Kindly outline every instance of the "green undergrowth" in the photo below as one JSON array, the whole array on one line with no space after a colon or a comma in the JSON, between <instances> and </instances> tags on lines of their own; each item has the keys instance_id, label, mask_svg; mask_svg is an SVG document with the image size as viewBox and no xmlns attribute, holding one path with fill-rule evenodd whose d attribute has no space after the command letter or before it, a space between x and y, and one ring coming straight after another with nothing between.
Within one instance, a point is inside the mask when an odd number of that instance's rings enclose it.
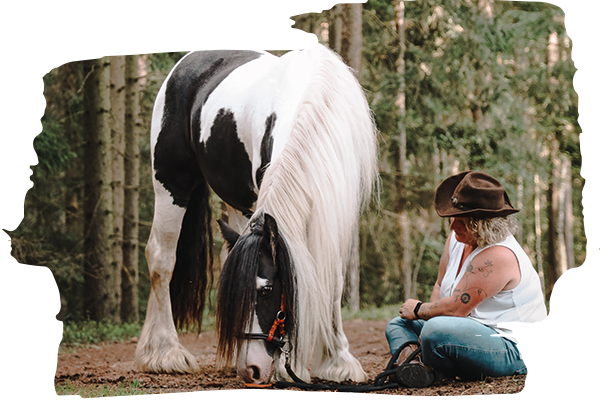
<instances>
[{"instance_id":1,"label":"green undergrowth","mask_svg":"<svg viewBox=\"0 0 600 400\"><path fill-rule=\"evenodd\" d=\"M137 379L133 382L128 383L124 382L113 385L100 385L93 387L88 386L84 387L80 387L69 384L58 386L55 388L57 395L62 396L62 395L79 396L83 398L111 397L116 396L120 396L141 395L148 394L138 387L138 382Z\"/></svg>"},{"instance_id":2,"label":"green undergrowth","mask_svg":"<svg viewBox=\"0 0 600 400\"><path fill-rule=\"evenodd\" d=\"M393 305L388 305L377 308L378 307L372 307L362 308L357 311L352 311L346 307L342 308L342 316L343 320L353 320L357 319L368 320L390 320L395 317L399 315L398 311L400 307L397 303Z\"/></svg>"}]
</instances>

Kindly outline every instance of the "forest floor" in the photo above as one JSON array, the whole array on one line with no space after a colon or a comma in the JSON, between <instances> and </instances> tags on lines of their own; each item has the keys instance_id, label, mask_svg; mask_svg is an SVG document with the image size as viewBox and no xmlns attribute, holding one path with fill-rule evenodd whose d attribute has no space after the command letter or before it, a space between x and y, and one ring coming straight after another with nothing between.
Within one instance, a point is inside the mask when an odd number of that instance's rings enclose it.
<instances>
[{"instance_id":1,"label":"forest floor","mask_svg":"<svg viewBox=\"0 0 600 400\"><path fill-rule=\"evenodd\" d=\"M58 363L55 378L55 386L58 394L75 394L85 397L98 397L98 388L116 387L127 388L135 387L135 393L127 392L122 394L152 394L245 388L242 380L237 378L234 370L219 371L215 365L216 346L217 342L214 332L206 332L199 335L191 334L180 334L181 343L195 355L201 367L200 372L193 374L164 374L144 373L136 371L133 360L137 339L116 343L105 343L95 346L63 348L58 356ZM344 329L349 341L351 351L360 361L372 384L375 377L385 369L390 357L384 332L387 321L359 320L344 321ZM489 378L482 381L467 381L453 380L422 389L410 389L404 388L388 389L376 393L427 396L445 396L493 394L508 394L520 392L525 385L525 376ZM113 391L108 394L112 396L121 394ZM300 390L295 388L280 390Z\"/></svg>"}]
</instances>

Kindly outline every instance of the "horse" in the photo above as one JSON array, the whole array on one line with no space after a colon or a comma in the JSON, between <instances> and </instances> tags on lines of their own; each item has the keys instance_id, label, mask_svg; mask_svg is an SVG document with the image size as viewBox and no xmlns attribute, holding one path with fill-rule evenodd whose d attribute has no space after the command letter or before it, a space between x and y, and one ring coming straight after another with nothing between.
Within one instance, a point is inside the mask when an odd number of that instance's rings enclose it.
<instances>
[{"instance_id":1,"label":"horse","mask_svg":"<svg viewBox=\"0 0 600 400\"><path fill-rule=\"evenodd\" d=\"M273 379L290 380L290 370L307 382L312 376L334 381L364 381L367 377L359 362L351 353L342 325L341 302L346 269L356 251L360 213L375 195L378 179L378 138L373 116L354 71L327 47L320 45L306 49L291 51L279 57L263 51L210 50L188 53L173 67L156 96L151 125L152 178L155 194L154 218L146 250L151 287L146 317L135 353L135 364L139 370L167 373L197 371L199 367L193 355L179 343L176 328L200 325L207 295L213 283L213 254L211 190L227 205L227 217L217 220L227 255L219 275L217 291L216 332L218 337L217 360L220 367L234 366L246 383L263 384Z\"/></svg>"}]
</instances>

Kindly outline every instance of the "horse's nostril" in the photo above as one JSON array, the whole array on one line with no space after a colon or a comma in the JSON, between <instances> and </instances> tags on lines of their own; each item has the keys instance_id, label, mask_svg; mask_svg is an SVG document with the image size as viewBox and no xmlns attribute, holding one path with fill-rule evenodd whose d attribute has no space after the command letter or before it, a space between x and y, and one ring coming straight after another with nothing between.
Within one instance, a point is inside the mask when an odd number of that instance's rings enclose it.
<instances>
[{"instance_id":1,"label":"horse's nostril","mask_svg":"<svg viewBox=\"0 0 600 400\"><path fill-rule=\"evenodd\" d=\"M259 368L255 366L251 366L250 368L252 371L252 378L255 380L259 380L260 378L260 372Z\"/></svg>"}]
</instances>

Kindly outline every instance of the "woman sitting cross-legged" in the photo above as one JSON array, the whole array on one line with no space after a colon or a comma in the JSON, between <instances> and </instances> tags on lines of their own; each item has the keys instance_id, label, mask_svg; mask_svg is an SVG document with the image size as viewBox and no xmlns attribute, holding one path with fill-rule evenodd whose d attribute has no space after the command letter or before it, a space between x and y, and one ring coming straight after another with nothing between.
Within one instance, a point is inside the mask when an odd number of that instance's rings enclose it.
<instances>
[{"instance_id":1,"label":"woman sitting cross-legged","mask_svg":"<svg viewBox=\"0 0 600 400\"><path fill-rule=\"evenodd\" d=\"M543 320L547 314L539 278L528 257L513 235L516 231L515 217L511 215L519 211L513 208L502 184L492 176L480 172L468 171L446 178L436 190L435 201L436 210L441 217L451 217L451 232L440 261L438 275L429 302L423 303L413 299L406 300L399 310L400 316L390 321L386 329L386 335L392 354L403 345L397 362L399 366L396 376L400 384L409 387L423 387L431 385L439 376L458 377L465 379L477 379L526 373L526 367L516 346L516 340L508 329L497 325L509 322L537 322ZM421 353L414 359L404 362L418 347L417 343L421 344Z\"/></svg>"}]
</instances>

